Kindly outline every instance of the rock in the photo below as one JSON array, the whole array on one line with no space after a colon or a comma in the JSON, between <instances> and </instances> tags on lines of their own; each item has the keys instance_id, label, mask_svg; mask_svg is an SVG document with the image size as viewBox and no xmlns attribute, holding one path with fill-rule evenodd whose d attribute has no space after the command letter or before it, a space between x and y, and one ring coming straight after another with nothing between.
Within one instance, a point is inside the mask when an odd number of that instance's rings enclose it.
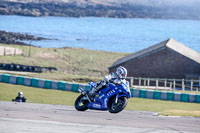
<instances>
[{"instance_id":1,"label":"rock","mask_svg":"<svg viewBox=\"0 0 200 133\"><path fill-rule=\"evenodd\" d=\"M47 40L47 38L40 37L36 37L32 35L17 33L10 32L4 31L0 31L0 43L9 44L15 44L24 45L28 45L30 44L26 44L23 42L20 41L27 40L35 40L33 41Z\"/></svg>"}]
</instances>

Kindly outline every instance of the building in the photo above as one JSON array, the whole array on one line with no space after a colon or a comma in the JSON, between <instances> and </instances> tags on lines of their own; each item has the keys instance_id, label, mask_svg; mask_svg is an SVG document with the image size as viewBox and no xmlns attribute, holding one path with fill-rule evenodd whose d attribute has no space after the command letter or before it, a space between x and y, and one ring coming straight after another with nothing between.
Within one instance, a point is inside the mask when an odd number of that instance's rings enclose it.
<instances>
[{"instance_id":1,"label":"building","mask_svg":"<svg viewBox=\"0 0 200 133\"><path fill-rule=\"evenodd\" d=\"M127 68L129 77L158 78L163 78L174 79L172 78L181 79L199 79L200 81L200 53L197 52L176 41L175 40L171 38L167 40L159 43L150 47L137 52L125 57L118 60L110 67L109 66L109 71L112 72L116 71L116 67L123 66Z\"/></svg>"}]
</instances>

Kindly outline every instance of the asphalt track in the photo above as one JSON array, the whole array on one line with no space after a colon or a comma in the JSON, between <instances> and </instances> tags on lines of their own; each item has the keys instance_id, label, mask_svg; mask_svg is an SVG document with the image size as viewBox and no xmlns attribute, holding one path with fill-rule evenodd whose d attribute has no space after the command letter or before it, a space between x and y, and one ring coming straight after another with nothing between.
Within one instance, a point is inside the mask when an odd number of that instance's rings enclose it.
<instances>
[{"instance_id":1,"label":"asphalt track","mask_svg":"<svg viewBox=\"0 0 200 133\"><path fill-rule=\"evenodd\" d=\"M4 102L0 101L0 133L194 133L200 133L200 118L186 117L175 117L157 116L155 112L137 111L133 111L125 110L120 113L116 114L111 114L106 111L100 111L90 110L83 112L76 111L73 106L56 105L40 104L26 103Z\"/></svg>"}]
</instances>

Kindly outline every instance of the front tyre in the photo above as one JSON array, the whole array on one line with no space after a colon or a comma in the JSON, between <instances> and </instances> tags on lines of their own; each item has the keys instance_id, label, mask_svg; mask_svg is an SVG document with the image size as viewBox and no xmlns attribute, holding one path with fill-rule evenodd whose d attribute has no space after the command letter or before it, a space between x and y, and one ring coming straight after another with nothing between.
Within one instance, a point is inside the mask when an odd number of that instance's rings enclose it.
<instances>
[{"instance_id":1,"label":"front tyre","mask_svg":"<svg viewBox=\"0 0 200 133\"><path fill-rule=\"evenodd\" d=\"M108 109L110 113L118 113L124 109L127 105L128 101L126 97L122 97L118 98L118 100L116 104L115 102L115 98L116 97L112 98L108 105Z\"/></svg>"},{"instance_id":2,"label":"front tyre","mask_svg":"<svg viewBox=\"0 0 200 133\"><path fill-rule=\"evenodd\" d=\"M87 99L86 100L84 95L80 95L76 100L74 105L76 109L76 110L80 111L84 111L88 109L88 106L89 102Z\"/></svg>"}]
</instances>

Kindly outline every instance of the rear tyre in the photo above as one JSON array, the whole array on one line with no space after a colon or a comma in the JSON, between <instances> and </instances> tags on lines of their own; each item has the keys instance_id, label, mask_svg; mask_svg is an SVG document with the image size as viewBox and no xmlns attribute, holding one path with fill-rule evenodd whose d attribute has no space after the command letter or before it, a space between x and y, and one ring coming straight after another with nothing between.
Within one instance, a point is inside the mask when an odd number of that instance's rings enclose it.
<instances>
[{"instance_id":1,"label":"rear tyre","mask_svg":"<svg viewBox=\"0 0 200 133\"><path fill-rule=\"evenodd\" d=\"M88 109L88 107L89 101L82 98L86 97L84 95L80 95L76 100L74 105L76 109L76 110L80 111L84 111Z\"/></svg>"},{"instance_id":2,"label":"rear tyre","mask_svg":"<svg viewBox=\"0 0 200 133\"><path fill-rule=\"evenodd\" d=\"M128 101L126 97L122 97L118 98L118 100L116 104L115 102L115 98L116 97L112 98L108 105L108 109L110 113L118 113L122 111L127 105Z\"/></svg>"}]
</instances>

